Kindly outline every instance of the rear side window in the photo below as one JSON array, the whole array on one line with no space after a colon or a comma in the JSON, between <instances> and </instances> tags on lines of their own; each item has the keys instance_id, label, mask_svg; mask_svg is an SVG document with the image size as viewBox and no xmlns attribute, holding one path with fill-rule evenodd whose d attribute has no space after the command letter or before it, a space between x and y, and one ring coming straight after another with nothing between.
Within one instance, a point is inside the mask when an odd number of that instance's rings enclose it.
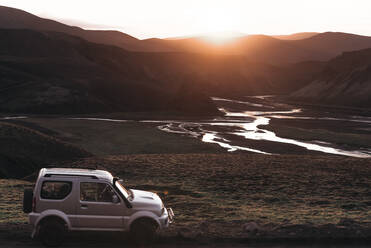
<instances>
[{"instance_id":1,"label":"rear side window","mask_svg":"<svg viewBox=\"0 0 371 248\"><path fill-rule=\"evenodd\" d=\"M41 198L46 199L56 200L60 200L65 198L71 193L72 189L72 182L62 181L44 181L42 185L41 192Z\"/></svg>"}]
</instances>

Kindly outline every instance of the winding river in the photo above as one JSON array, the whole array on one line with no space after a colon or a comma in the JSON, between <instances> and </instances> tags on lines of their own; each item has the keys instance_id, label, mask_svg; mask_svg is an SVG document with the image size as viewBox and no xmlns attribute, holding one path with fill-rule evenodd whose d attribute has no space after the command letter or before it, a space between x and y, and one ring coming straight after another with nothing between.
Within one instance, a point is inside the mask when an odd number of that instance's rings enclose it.
<instances>
[{"instance_id":1,"label":"winding river","mask_svg":"<svg viewBox=\"0 0 371 248\"><path fill-rule=\"evenodd\" d=\"M242 151L271 155L277 153L269 151L268 147L276 147L284 145L288 145L311 151L362 158L371 158L371 152L370 145L363 149L352 149L348 146L340 147L335 144L320 140L306 141L290 138L279 137L275 132L267 130L265 127L269 126L272 119L316 120L323 121L340 122L335 124L341 127L341 122L355 122L360 124L368 134L371 130L371 117L357 116L344 116L337 118L322 115L321 117L305 116L311 112L306 112L301 109L287 104L277 103L273 101L264 101L272 96L257 96L255 97L247 97L246 101L227 99L214 97L213 100L224 115L213 119L192 121L182 120L143 120L138 122L147 123L153 123L158 124L157 128L165 132L190 136L198 139L203 142L216 144L225 149L229 152ZM112 122L136 122L132 120L126 120L102 118L67 118L69 119ZM4 117L0 119L24 119L28 116L19 116L17 117Z\"/></svg>"},{"instance_id":2,"label":"winding river","mask_svg":"<svg viewBox=\"0 0 371 248\"><path fill-rule=\"evenodd\" d=\"M266 105L245 101L241 101L219 98L213 98L214 101L218 103L219 110L224 113L224 117L216 118L212 120L202 121L144 121L147 122L159 122L163 124L157 127L161 130L166 132L187 135L197 138L206 143L214 143L226 149L230 152L238 151L238 150L264 154L272 154L262 149L258 149L252 146L246 145L241 145L242 141L236 142L234 138L241 137L247 140L263 141L267 141L279 143L289 144L307 149L308 150L332 154L363 158L371 158L371 150L367 149L357 150L349 150L338 148L333 144L318 140L311 142L279 137L273 132L263 128L268 126L272 118L285 119L300 119L305 120L313 119L330 121L345 121L358 122L362 123L366 126L371 127L371 118L354 116L347 118L314 117L300 116L295 116L295 114L301 114L303 111L299 108L294 108L286 110L280 110L274 105ZM226 103L231 104L245 105L247 110L252 107L263 108L266 110L255 111L241 110L241 108L236 110L229 106L227 109L222 105ZM261 95L258 99L265 99Z\"/></svg>"}]
</instances>

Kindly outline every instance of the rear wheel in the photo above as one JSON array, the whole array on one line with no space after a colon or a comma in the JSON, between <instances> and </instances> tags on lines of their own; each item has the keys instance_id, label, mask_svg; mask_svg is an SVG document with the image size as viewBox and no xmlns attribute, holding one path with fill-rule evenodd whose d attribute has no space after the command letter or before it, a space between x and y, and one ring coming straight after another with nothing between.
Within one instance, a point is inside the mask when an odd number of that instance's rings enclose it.
<instances>
[{"instance_id":1,"label":"rear wheel","mask_svg":"<svg viewBox=\"0 0 371 248\"><path fill-rule=\"evenodd\" d=\"M50 220L46 220L41 224L40 228L39 235L41 241L45 246L52 247L56 247L62 244L66 232L66 228L64 222L60 220L56 219L48 219Z\"/></svg>"},{"instance_id":2,"label":"rear wheel","mask_svg":"<svg viewBox=\"0 0 371 248\"><path fill-rule=\"evenodd\" d=\"M147 218L143 218L143 219L136 220L131 226L130 232L130 236L133 241L137 244L144 245L149 244L153 242L155 238L158 225L155 221Z\"/></svg>"}]
</instances>

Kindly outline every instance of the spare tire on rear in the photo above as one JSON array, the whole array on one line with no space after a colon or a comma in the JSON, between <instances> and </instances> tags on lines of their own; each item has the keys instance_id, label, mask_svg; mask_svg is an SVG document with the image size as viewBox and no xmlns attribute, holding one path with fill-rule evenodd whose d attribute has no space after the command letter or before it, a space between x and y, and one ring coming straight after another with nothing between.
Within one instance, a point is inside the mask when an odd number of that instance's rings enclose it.
<instances>
[{"instance_id":1,"label":"spare tire on rear","mask_svg":"<svg viewBox=\"0 0 371 248\"><path fill-rule=\"evenodd\" d=\"M28 213L32 212L33 196L33 190L29 188L28 188L24 190L23 203L23 211L24 213Z\"/></svg>"}]
</instances>

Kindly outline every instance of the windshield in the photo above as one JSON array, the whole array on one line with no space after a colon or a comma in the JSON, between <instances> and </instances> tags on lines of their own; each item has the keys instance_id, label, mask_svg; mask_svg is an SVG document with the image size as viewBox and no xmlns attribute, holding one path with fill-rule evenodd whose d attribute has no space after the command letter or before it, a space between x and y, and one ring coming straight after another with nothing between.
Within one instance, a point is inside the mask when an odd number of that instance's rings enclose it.
<instances>
[{"instance_id":1,"label":"windshield","mask_svg":"<svg viewBox=\"0 0 371 248\"><path fill-rule=\"evenodd\" d=\"M116 186L125 197L128 198L130 196L130 192L118 181L117 180L115 184Z\"/></svg>"}]
</instances>

